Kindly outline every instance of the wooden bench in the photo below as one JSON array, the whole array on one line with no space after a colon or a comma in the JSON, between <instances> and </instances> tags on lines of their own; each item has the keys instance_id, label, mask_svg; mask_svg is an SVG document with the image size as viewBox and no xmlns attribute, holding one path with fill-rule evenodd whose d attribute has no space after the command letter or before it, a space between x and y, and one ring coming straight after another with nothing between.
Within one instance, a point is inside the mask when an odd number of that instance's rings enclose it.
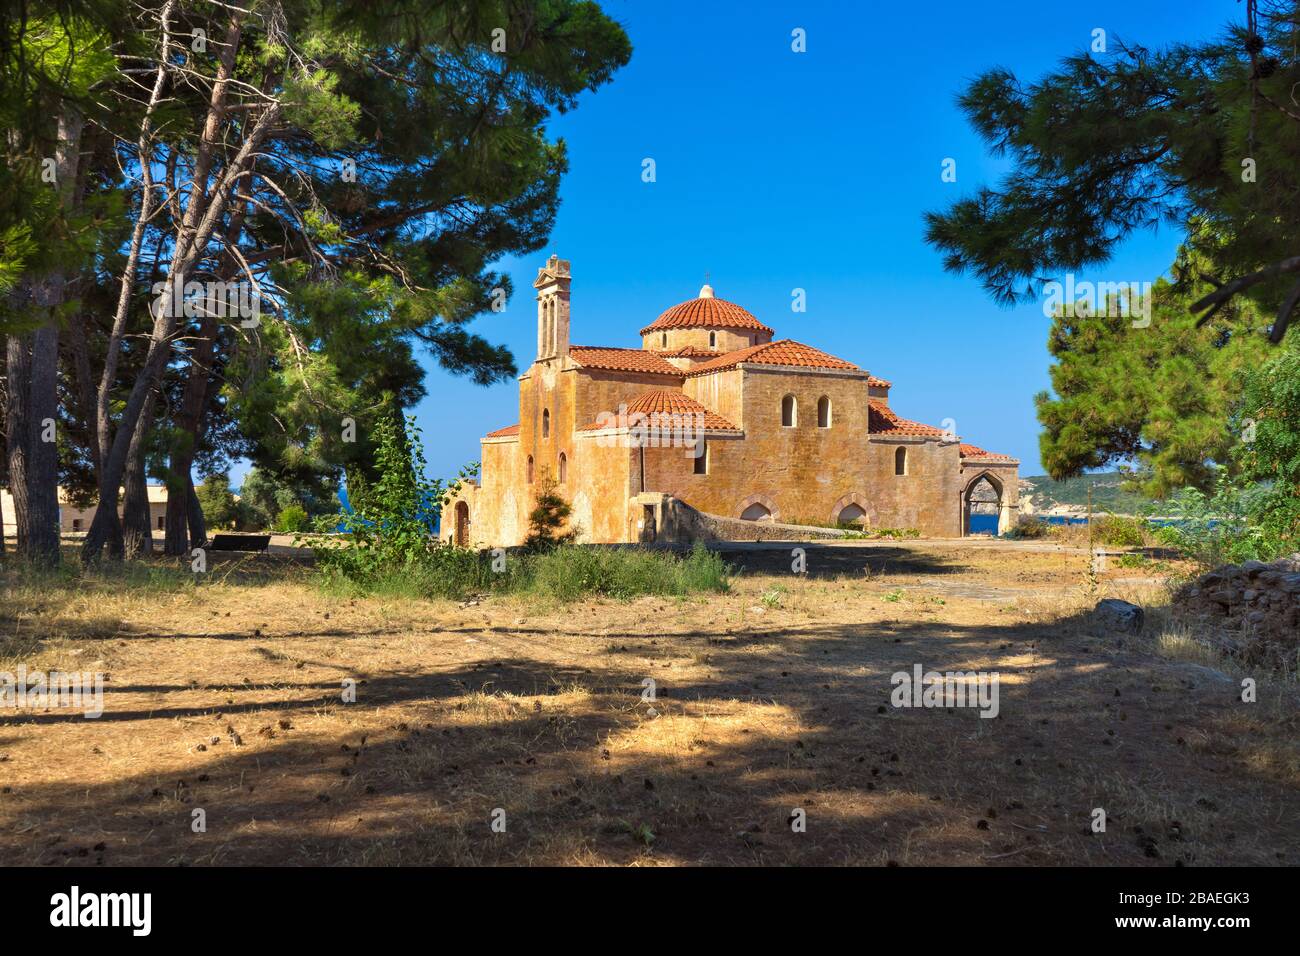
<instances>
[{"instance_id":1,"label":"wooden bench","mask_svg":"<svg viewBox=\"0 0 1300 956\"><path fill-rule=\"evenodd\" d=\"M221 552L268 552L271 535L235 534L228 534L218 533L210 538L204 546L207 550Z\"/></svg>"}]
</instances>

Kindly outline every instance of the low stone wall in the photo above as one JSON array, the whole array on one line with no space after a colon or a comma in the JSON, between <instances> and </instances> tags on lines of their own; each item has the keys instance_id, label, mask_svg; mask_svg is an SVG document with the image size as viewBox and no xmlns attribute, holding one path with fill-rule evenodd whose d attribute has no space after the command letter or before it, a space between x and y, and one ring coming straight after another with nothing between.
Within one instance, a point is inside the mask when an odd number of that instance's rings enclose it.
<instances>
[{"instance_id":1,"label":"low stone wall","mask_svg":"<svg viewBox=\"0 0 1300 956\"><path fill-rule=\"evenodd\" d=\"M712 540L733 541L792 541L843 538L847 532L836 529L795 525L764 521L749 521L697 512L701 520L701 524Z\"/></svg>"},{"instance_id":2,"label":"low stone wall","mask_svg":"<svg viewBox=\"0 0 1300 956\"><path fill-rule=\"evenodd\" d=\"M632 506L636 510L648 506L654 508L656 519L655 543L667 545L689 544L695 541L793 541L844 538L848 532L840 529L813 527L762 521L749 521L701 512L682 501L667 495L653 494L641 494L634 499Z\"/></svg>"},{"instance_id":3,"label":"low stone wall","mask_svg":"<svg viewBox=\"0 0 1300 956\"><path fill-rule=\"evenodd\" d=\"M1270 563L1254 561L1220 567L1187 584L1176 593L1173 604L1175 617L1210 634L1228 652L1250 663L1295 669L1300 648L1300 552L1289 558Z\"/></svg>"}]
</instances>

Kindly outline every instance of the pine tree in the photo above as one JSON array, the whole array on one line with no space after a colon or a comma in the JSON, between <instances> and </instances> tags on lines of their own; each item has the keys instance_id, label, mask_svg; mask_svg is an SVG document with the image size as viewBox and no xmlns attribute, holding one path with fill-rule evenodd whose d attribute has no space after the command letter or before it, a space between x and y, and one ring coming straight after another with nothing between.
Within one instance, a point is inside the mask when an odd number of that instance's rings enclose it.
<instances>
[{"instance_id":1,"label":"pine tree","mask_svg":"<svg viewBox=\"0 0 1300 956\"><path fill-rule=\"evenodd\" d=\"M1172 270L1183 282L1156 281L1152 291L1153 304L1150 326L1134 328L1132 320L1115 309L1099 308L1090 316L1063 309L1054 319L1047 346L1056 361L1050 371L1054 394L1040 393L1036 398L1038 417L1044 429L1040 437L1041 458L1048 474L1058 481L1118 462L1138 464L1130 482L1148 497L1162 498L1183 487L1212 488L1220 468L1233 468L1233 451L1240 439L1231 422L1239 407L1243 374L1263 361L1270 348L1260 331L1267 323L1248 302L1232 303L1200 328L1189 307L1210 286L1196 277L1211 268L1203 257L1184 246Z\"/></svg>"},{"instance_id":2,"label":"pine tree","mask_svg":"<svg viewBox=\"0 0 1300 956\"><path fill-rule=\"evenodd\" d=\"M926 214L927 240L942 252L948 270L974 273L999 303L1036 299L1040 276L1107 263L1120 242L1135 231L1163 223L1182 229L1193 219L1205 222L1209 248L1196 247L1217 265L1215 273L1192 277L1213 287L1189 304L1202 323L1241 295L1273 318L1269 338L1280 342L1300 298L1300 217L1295 216L1295 198L1300 192L1300 112L1291 93L1300 82L1300 62L1294 42L1300 15L1298 0L1245 0L1246 24L1231 25L1217 40L1155 51L1111 38L1109 51L1068 56L1057 70L1028 85L1005 69L991 70L971 82L959 104L995 155L1011 157L1013 170L998 188L982 187L943 212Z\"/></svg>"}]
</instances>

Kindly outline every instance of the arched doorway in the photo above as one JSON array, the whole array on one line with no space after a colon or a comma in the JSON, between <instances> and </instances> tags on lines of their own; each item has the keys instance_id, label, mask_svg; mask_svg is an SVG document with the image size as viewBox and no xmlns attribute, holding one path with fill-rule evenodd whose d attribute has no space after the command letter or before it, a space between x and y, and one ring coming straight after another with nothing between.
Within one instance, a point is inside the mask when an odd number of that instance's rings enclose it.
<instances>
[{"instance_id":1,"label":"arched doorway","mask_svg":"<svg viewBox=\"0 0 1300 956\"><path fill-rule=\"evenodd\" d=\"M1004 492L1002 483L989 472L982 472L968 483L962 495L962 535L982 534L995 536L1008 529L1002 527Z\"/></svg>"},{"instance_id":2,"label":"arched doorway","mask_svg":"<svg viewBox=\"0 0 1300 956\"><path fill-rule=\"evenodd\" d=\"M468 503L461 501L455 505L454 544L459 547L467 547L469 542L469 528L470 524Z\"/></svg>"},{"instance_id":3,"label":"arched doorway","mask_svg":"<svg viewBox=\"0 0 1300 956\"><path fill-rule=\"evenodd\" d=\"M865 510L861 505L854 503L850 503L839 511L836 517L836 523L841 526L849 525L860 526L867 524L867 514Z\"/></svg>"}]
</instances>

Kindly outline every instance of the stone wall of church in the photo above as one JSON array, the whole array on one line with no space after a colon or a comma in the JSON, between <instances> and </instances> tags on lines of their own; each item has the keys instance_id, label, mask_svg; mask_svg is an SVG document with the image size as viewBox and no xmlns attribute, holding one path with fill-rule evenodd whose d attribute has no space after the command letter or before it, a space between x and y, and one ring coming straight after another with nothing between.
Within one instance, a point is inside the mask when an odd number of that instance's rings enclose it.
<instances>
[{"instance_id":1,"label":"stone wall of church","mask_svg":"<svg viewBox=\"0 0 1300 956\"><path fill-rule=\"evenodd\" d=\"M873 524L878 527L917 529L925 537L957 537L961 535L961 502L962 484L959 445L955 442L945 444L936 439L893 439L882 437L871 439L868 476L873 489ZM896 475L896 452L900 447L906 450L906 475Z\"/></svg>"},{"instance_id":2,"label":"stone wall of church","mask_svg":"<svg viewBox=\"0 0 1300 956\"><path fill-rule=\"evenodd\" d=\"M637 398L650 389L680 389L681 380L663 375L605 371L596 369L577 368L571 373L576 380L577 402L577 421L579 427L595 422L603 412L611 416L620 414L620 406L629 405Z\"/></svg>"},{"instance_id":3,"label":"stone wall of church","mask_svg":"<svg viewBox=\"0 0 1300 956\"><path fill-rule=\"evenodd\" d=\"M634 492L635 451L627 447L626 443L607 437L586 436L577 439L575 446L578 450L575 460L581 466L570 471L568 482L557 489L571 504L570 526L577 531L579 542L622 542L636 540L628 525L628 500Z\"/></svg>"},{"instance_id":4,"label":"stone wall of church","mask_svg":"<svg viewBox=\"0 0 1300 956\"><path fill-rule=\"evenodd\" d=\"M563 370L563 359L536 361L520 380L519 476L522 484L527 486L527 464L530 456L533 460L533 484L537 484L548 478L557 479L559 474L559 455L572 456L571 438L575 425L577 400L574 373Z\"/></svg>"},{"instance_id":5,"label":"stone wall of church","mask_svg":"<svg viewBox=\"0 0 1300 956\"><path fill-rule=\"evenodd\" d=\"M775 520L788 522L800 519L830 522L850 501L864 505L872 500L865 377L861 372L853 375L757 370L744 370L688 379L686 391L745 429L744 440L717 438L708 441L708 474L693 474L694 459L679 448L647 450L647 490L673 495L700 511L736 518L751 504L761 503L772 511ZM735 382L735 389L723 390L731 397L732 409L706 395L711 381L726 376ZM782 398L788 394L796 398L796 424L782 426ZM830 427L818 426L818 400L824 396L830 400Z\"/></svg>"},{"instance_id":6,"label":"stone wall of church","mask_svg":"<svg viewBox=\"0 0 1300 956\"><path fill-rule=\"evenodd\" d=\"M683 392L717 414L726 419L738 428L743 428L744 406L743 377L745 373L737 368L687 378L683 386Z\"/></svg>"}]
</instances>

